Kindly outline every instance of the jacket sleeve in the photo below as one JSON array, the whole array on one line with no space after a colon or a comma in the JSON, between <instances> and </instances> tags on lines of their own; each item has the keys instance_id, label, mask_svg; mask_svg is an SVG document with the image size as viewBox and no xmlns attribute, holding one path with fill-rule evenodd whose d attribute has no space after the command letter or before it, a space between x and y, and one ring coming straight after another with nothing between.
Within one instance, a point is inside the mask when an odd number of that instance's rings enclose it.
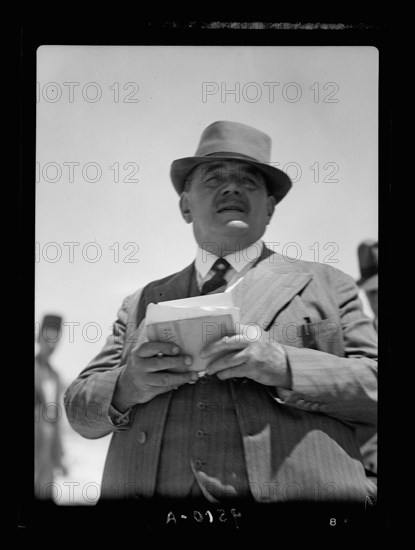
<instances>
[{"instance_id":1,"label":"jacket sleeve","mask_svg":"<svg viewBox=\"0 0 415 550\"><path fill-rule=\"evenodd\" d=\"M292 378L292 390L278 389L279 402L291 406L306 410L324 413L352 425L365 433L364 438L375 432L377 421L377 337L372 321L364 314L358 294L358 289L352 278L337 270L333 270L334 275L335 293L339 314L339 335L343 342L345 356L341 357L316 349L284 345Z\"/></svg>"},{"instance_id":2,"label":"jacket sleeve","mask_svg":"<svg viewBox=\"0 0 415 550\"><path fill-rule=\"evenodd\" d=\"M66 391L64 397L64 404L68 419L73 429L86 438L93 439L102 437L112 432L125 429L128 424L128 415L120 415L121 421L118 425L114 423L112 417L114 410L111 404L118 378L124 366L121 361L124 344L129 333L127 329L127 324L129 309L133 306L135 294L126 298L118 311L117 318L113 325L112 333L108 338L103 348L100 352L79 375Z\"/></svg>"}]
</instances>

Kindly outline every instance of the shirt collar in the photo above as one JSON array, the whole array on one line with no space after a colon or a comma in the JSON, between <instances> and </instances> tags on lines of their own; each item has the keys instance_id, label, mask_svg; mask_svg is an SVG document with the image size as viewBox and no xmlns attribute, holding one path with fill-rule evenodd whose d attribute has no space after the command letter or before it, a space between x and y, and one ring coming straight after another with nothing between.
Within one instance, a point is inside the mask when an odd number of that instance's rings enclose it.
<instances>
[{"instance_id":1,"label":"shirt collar","mask_svg":"<svg viewBox=\"0 0 415 550\"><path fill-rule=\"evenodd\" d=\"M239 273L241 271L249 264L253 263L261 256L264 244L261 239L246 248L224 256L234 270ZM218 259L217 255L198 246L195 264L196 269L203 279L211 269L214 263Z\"/></svg>"}]
</instances>

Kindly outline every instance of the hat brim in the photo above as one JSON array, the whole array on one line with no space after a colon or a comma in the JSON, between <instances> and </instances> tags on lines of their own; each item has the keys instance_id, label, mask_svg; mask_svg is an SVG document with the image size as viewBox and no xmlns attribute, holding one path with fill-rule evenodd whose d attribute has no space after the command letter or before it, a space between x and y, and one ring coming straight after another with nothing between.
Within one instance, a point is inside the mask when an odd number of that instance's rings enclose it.
<instances>
[{"instance_id":1,"label":"hat brim","mask_svg":"<svg viewBox=\"0 0 415 550\"><path fill-rule=\"evenodd\" d=\"M192 169L199 165L210 162L214 162L220 160L237 160L245 162L257 168L265 177L269 193L275 197L276 203L280 202L288 192L292 186L291 180L287 174L277 168L237 155L213 155L198 157L188 157L175 160L172 164L170 174L173 185L179 195L183 192L186 180L188 175Z\"/></svg>"}]
</instances>

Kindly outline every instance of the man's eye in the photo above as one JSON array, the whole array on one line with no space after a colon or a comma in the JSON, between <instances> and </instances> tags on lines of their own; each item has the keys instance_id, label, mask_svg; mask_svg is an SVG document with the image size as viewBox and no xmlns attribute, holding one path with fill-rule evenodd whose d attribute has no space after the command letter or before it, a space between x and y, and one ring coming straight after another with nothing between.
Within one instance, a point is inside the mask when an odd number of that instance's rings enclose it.
<instances>
[{"instance_id":1,"label":"man's eye","mask_svg":"<svg viewBox=\"0 0 415 550\"><path fill-rule=\"evenodd\" d=\"M256 181L249 178L242 178L242 184L246 187L252 189L254 189L258 187L258 185Z\"/></svg>"},{"instance_id":2,"label":"man's eye","mask_svg":"<svg viewBox=\"0 0 415 550\"><path fill-rule=\"evenodd\" d=\"M219 177L214 175L209 175L211 176L207 176L207 178L205 180L206 183L215 184L216 184L220 183L220 179Z\"/></svg>"}]
</instances>

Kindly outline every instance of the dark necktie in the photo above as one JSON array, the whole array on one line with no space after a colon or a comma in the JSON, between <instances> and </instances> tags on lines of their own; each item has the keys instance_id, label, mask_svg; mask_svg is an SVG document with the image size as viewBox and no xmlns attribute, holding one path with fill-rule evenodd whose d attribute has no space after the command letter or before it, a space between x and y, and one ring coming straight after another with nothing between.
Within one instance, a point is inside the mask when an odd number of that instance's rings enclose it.
<instances>
[{"instance_id":1,"label":"dark necktie","mask_svg":"<svg viewBox=\"0 0 415 550\"><path fill-rule=\"evenodd\" d=\"M214 271L214 276L203 284L201 291L202 295L211 293L215 291L221 287L227 285L227 282L224 276L231 266L227 260L223 258L218 258L220 259L216 260L211 269Z\"/></svg>"}]
</instances>

